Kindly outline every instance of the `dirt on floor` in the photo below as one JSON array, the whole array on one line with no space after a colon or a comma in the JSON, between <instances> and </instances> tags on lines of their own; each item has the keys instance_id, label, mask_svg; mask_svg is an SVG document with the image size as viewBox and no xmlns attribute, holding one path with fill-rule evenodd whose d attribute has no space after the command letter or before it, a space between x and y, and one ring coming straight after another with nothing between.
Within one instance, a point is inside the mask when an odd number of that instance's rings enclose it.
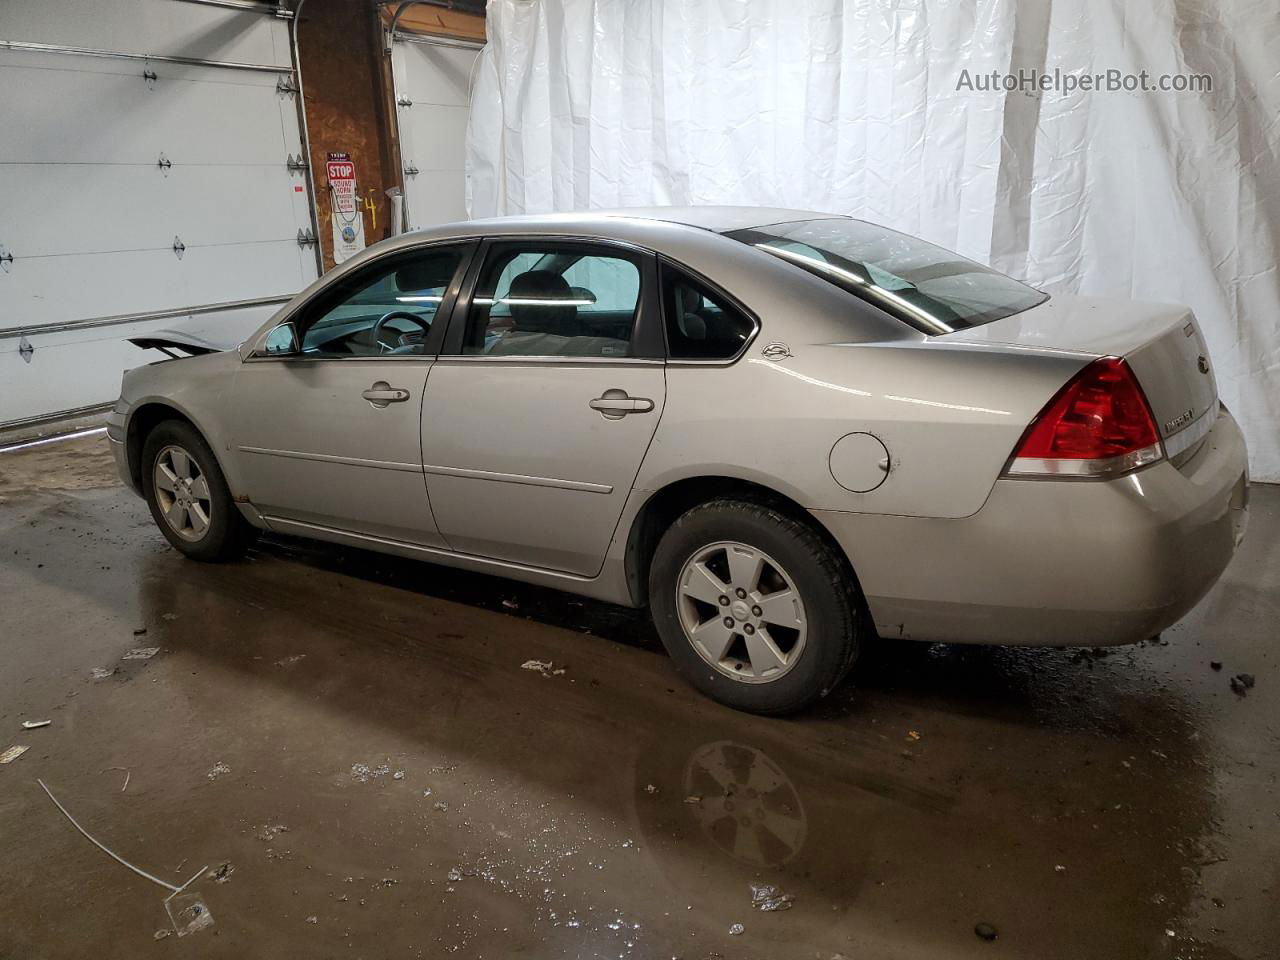
<instances>
[{"instance_id":1,"label":"dirt on floor","mask_svg":"<svg viewBox=\"0 0 1280 960\"><path fill-rule=\"evenodd\" d=\"M1187 618L1156 643L1099 651L870 643L852 679L809 715L778 721L737 714L699 697L679 682L642 614L505 581L343 548L268 536L243 562L207 566L182 559L161 538L141 501L116 483L101 435L0 457L0 749L30 748L0 768L0 957L380 957L839 958L1273 958L1280 942L1280 671L1280 488L1255 488L1249 538L1223 580ZM116 862L75 829L37 778L93 838L152 878ZM174 929L212 922L180 938Z\"/></svg>"}]
</instances>

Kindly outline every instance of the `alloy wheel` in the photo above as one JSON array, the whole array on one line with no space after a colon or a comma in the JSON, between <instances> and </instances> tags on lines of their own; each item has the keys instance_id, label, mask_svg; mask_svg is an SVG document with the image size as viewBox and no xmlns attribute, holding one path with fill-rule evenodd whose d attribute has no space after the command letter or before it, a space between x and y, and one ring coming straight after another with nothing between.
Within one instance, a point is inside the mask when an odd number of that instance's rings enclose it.
<instances>
[{"instance_id":1,"label":"alloy wheel","mask_svg":"<svg viewBox=\"0 0 1280 960\"><path fill-rule=\"evenodd\" d=\"M193 457L182 447L171 445L162 448L155 461L153 476L154 496L167 525L182 539L192 542L201 541L208 530L212 514L212 500L207 479Z\"/></svg>"},{"instance_id":2,"label":"alloy wheel","mask_svg":"<svg viewBox=\"0 0 1280 960\"><path fill-rule=\"evenodd\" d=\"M676 586L678 616L686 638L704 661L726 676L743 683L763 683L773 681L786 674L802 656L807 634L807 620L803 599L790 576L776 560L757 548L735 541L719 541L697 550L683 565Z\"/></svg>"}]
</instances>

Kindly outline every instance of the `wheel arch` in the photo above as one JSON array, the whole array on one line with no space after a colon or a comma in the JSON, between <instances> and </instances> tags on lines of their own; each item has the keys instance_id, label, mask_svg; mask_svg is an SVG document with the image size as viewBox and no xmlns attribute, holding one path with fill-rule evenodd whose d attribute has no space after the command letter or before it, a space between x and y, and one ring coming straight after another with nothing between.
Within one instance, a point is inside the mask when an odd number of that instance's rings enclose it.
<instances>
[{"instance_id":1,"label":"wheel arch","mask_svg":"<svg viewBox=\"0 0 1280 960\"><path fill-rule=\"evenodd\" d=\"M758 481L723 475L698 475L673 481L652 493L640 507L632 521L627 540L624 561L627 584L636 606L647 606L649 569L661 534L680 516L697 505L720 499L733 499L773 508L812 529L834 553L854 587L860 613L866 616L865 602L856 572L847 556L829 530L808 510L792 497Z\"/></svg>"},{"instance_id":2,"label":"wheel arch","mask_svg":"<svg viewBox=\"0 0 1280 960\"><path fill-rule=\"evenodd\" d=\"M125 440L128 468L136 489L142 490L142 453L148 436L159 424L168 420L175 420L187 423L198 433L213 450L213 446L208 436L188 413L170 402L154 400L141 403L132 410L127 423ZM215 460L218 454L214 451Z\"/></svg>"}]
</instances>

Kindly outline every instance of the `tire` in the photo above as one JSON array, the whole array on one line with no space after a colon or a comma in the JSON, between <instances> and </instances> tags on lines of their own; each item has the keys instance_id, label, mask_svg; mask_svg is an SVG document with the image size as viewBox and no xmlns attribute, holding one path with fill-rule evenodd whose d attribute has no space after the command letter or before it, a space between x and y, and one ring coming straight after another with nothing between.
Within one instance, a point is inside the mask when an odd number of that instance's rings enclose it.
<instances>
[{"instance_id":1,"label":"tire","mask_svg":"<svg viewBox=\"0 0 1280 960\"><path fill-rule=\"evenodd\" d=\"M664 534L657 546L649 571L649 598L651 613L660 638L680 673L697 689L727 706L757 714L780 715L802 710L830 692L852 667L858 652L858 589L841 558L811 527L769 506L722 498L687 510ZM752 590L752 571L758 579Z\"/></svg>"},{"instance_id":2,"label":"tire","mask_svg":"<svg viewBox=\"0 0 1280 960\"><path fill-rule=\"evenodd\" d=\"M141 470L143 492L154 520L169 543L188 557L207 562L221 562L241 558L260 532L247 522L236 507L222 472L209 446L194 427L185 421L168 420L160 423L146 437L143 448ZM177 501L174 523L166 515ZM187 476L183 478L182 457L188 458Z\"/></svg>"}]
</instances>

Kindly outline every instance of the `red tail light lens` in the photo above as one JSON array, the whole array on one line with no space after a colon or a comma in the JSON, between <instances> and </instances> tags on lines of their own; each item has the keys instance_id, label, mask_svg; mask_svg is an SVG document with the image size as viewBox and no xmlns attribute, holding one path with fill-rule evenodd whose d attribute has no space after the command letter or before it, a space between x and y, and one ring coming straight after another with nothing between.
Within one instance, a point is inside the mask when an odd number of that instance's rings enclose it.
<instances>
[{"instance_id":1,"label":"red tail light lens","mask_svg":"<svg viewBox=\"0 0 1280 960\"><path fill-rule=\"evenodd\" d=\"M1030 424L1016 448L1005 473L1009 476L1055 476L1100 477L1112 476L1161 459L1163 455L1158 433L1147 399L1128 365L1121 358L1107 357L1093 361L1060 390Z\"/></svg>"}]
</instances>

